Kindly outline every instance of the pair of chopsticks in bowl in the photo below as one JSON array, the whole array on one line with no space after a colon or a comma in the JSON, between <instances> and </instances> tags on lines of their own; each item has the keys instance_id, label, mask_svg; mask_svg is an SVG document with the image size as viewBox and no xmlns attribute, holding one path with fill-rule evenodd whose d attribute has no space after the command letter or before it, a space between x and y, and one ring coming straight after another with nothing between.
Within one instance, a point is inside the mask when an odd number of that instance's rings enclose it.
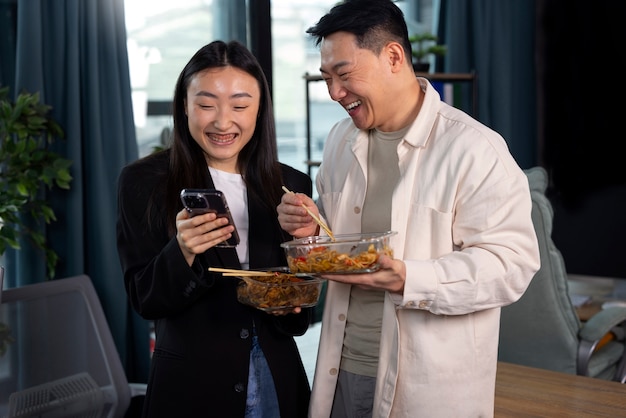
<instances>
[{"instance_id":1,"label":"pair of chopsticks in bowl","mask_svg":"<svg viewBox=\"0 0 626 418\"><path fill-rule=\"evenodd\" d=\"M333 234L329 227L318 217L303 203L301 205L314 220L328 235L331 239L332 241L336 241ZM284 186L282 186L282 188L286 193L290 193L292 194L294 193Z\"/></svg>"},{"instance_id":2,"label":"pair of chopsticks in bowl","mask_svg":"<svg viewBox=\"0 0 626 418\"><path fill-rule=\"evenodd\" d=\"M272 276L276 274L269 272L256 271L233 269L212 267L208 267L208 271L213 272L220 272L223 276L230 277L235 277L258 276Z\"/></svg>"}]
</instances>

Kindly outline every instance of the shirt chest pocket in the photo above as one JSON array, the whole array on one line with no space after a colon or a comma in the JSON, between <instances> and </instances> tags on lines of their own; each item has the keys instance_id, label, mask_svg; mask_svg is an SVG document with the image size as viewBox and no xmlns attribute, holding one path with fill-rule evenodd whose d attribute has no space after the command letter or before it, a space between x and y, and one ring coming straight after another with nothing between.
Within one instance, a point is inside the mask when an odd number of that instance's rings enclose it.
<instances>
[{"instance_id":1,"label":"shirt chest pocket","mask_svg":"<svg viewBox=\"0 0 626 418\"><path fill-rule=\"evenodd\" d=\"M437 258L449 253L455 249L453 242L453 222L454 218L452 213L442 212L426 206L416 203L412 203L409 209L404 257L408 259L428 259Z\"/></svg>"}]
</instances>

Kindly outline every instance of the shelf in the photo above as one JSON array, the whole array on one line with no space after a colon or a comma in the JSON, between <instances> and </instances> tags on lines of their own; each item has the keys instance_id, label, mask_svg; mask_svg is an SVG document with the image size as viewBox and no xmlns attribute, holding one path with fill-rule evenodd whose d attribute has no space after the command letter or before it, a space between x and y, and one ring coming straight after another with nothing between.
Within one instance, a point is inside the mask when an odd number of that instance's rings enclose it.
<instances>
[{"instance_id":1,"label":"shelf","mask_svg":"<svg viewBox=\"0 0 626 418\"><path fill-rule=\"evenodd\" d=\"M471 90L472 116L476 118L478 114L477 87L477 76L475 72L467 73L424 73L416 72L416 77L424 77L431 81L438 81L446 83L471 83ZM308 174L311 175L311 168L319 166L322 162L312 160L311 141L311 109L309 83L314 82L323 81L322 75L305 73L303 77L305 81L306 115L306 123L307 159L305 162L308 170Z\"/></svg>"},{"instance_id":2,"label":"shelf","mask_svg":"<svg viewBox=\"0 0 626 418\"><path fill-rule=\"evenodd\" d=\"M475 73L423 73L417 72L414 74L418 77L423 77L435 81L451 81L449 82L458 81L469 81L473 82L476 78ZM317 81L322 81L323 79L321 75L313 75L306 72L303 78L308 82Z\"/></svg>"}]
</instances>

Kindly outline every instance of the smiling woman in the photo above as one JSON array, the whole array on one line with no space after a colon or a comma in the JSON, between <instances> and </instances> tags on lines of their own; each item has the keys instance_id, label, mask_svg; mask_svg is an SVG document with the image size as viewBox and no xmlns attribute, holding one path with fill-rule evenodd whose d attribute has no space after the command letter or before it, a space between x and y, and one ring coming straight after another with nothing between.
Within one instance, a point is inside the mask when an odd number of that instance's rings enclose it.
<instances>
[{"instance_id":1,"label":"smiling woman","mask_svg":"<svg viewBox=\"0 0 626 418\"><path fill-rule=\"evenodd\" d=\"M257 309L237 301L238 282L212 269L253 269L286 266L286 257L279 244L291 238L279 226L276 209L282 196L281 185L286 184L310 197L313 184L308 176L278 161L271 98L267 81L258 62L246 47L238 42L213 41L199 49L184 66L176 82L172 104L174 125L172 144L168 149L153 153L125 167L119 178L118 249L130 302L139 315L155 322L156 336L152 362L154 373L150 376L144 412L149 416L194 416L198 410L209 408L218 416L244 416L245 411L265 416L306 417L310 388L293 336L303 334L312 320L311 300L297 299L296 305L277 310ZM240 239L236 246L223 247L219 244L233 236L234 228L227 219L209 212L191 217L179 199L180 189L219 189L227 199ZM231 376L228 380L203 378L214 373Z\"/></svg>"}]
</instances>

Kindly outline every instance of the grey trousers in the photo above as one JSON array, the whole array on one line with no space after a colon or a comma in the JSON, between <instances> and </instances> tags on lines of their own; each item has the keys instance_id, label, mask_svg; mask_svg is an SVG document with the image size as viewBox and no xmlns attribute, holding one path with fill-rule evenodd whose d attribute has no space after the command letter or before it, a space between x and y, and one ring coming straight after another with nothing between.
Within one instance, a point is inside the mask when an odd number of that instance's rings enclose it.
<instances>
[{"instance_id":1,"label":"grey trousers","mask_svg":"<svg viewBox=\"0 0 626 418\"><path fill-rule=\"evenodd\" d=\"M372 418L373 401L376 381L375 377L366 376L354 374L340 369L330 418Z\"/></svg>"}]
</instances>

